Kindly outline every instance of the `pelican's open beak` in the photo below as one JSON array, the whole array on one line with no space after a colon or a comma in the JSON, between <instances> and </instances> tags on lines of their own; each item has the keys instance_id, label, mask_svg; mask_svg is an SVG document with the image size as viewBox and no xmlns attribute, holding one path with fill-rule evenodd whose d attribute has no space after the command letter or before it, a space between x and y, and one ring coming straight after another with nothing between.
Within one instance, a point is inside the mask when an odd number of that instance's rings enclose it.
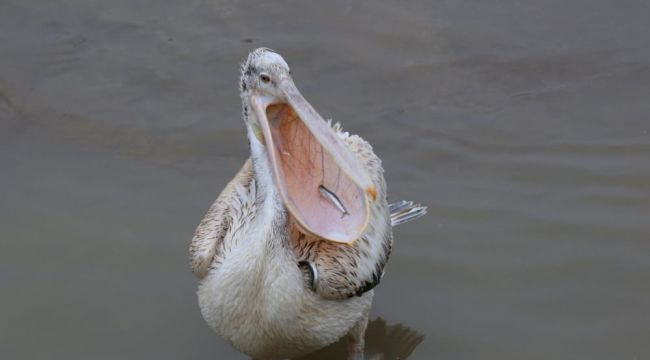
<instances>
[{"instance_id":1,"label":"pelican's open beak","mask_svg":"<svg viewBox=\"0 0 650 360\"><path fill-rule=\"evenodd\" d=\"M295 86L290 76L286 75L276 83L282 96L271 96L254 93L250 99L263 134L275 181L285 205L290 213L307 233L332 241L351 244L363 235L369 220L369 199L374 201L377 195L376 189L364 167L343 141L302 96Z\"/></svg>"}]
</instances>

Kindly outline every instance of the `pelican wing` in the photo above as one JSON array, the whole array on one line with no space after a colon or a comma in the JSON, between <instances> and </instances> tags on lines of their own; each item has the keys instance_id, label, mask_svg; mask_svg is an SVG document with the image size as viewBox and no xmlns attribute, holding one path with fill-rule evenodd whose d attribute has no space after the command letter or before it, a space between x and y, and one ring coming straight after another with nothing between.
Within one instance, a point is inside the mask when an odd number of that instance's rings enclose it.
<instances>
[{"instance_id":1,"label":"pelican wing","mask_svg":"<svg viewBox=\"0 0 650 360\"><path fill-rule=\"evenodd\" d=\"M238 173L227 185L207 212L195 231L189 250L192 271L197 277L202 278L207 274L214 259L223 244L224 237L232 226L238 221L241 210L241 194L251 187L254 179L252 161L248 159Z\"/></svg>"},{"instance_id":2,"label":"pelican wing","mask_svg":"<svg viewBox=\"0 0 650 360\"><path fill-rule=\"evenodd\" d=\"M385 265L391 252L393 240L391 221L391 217L386 198L386 186L380 159L375 155L370 144L358 136L349 134L341 131L339 124L333 126L337 133L357 157L366 169L378 191L377 199L370 204L370 220L367 228L361 238L351 244L345 244L324 240L309 234L302 230L295 220L289 217L290 238L294 252L300 264L311 263L312 271L318 273L306 275L307 281L313 281L311 286L321 297L329 299L344 299L354 296L359 296L375 287L381 279Z\"/></svg>"}]
</instances>

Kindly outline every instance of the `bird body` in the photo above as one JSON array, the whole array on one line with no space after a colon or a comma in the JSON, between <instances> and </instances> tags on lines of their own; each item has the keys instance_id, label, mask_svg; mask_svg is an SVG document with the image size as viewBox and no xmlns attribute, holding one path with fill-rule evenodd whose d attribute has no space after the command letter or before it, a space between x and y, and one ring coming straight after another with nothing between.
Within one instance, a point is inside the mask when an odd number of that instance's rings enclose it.
<instances>
[{"instance_id":1,"label":"bird body","mask_svg":"<svg viewBox=\"0 0 650 360\"><path fill-rule=\"evenodd\" d=\"M263 48L252 51L242 68L242 102L252 156L219 196L197 228L190 249L192 270L200 279L198 295L201 312L208 325L242 352L259 359L279 359L299 356L317 350L348 334L352 337L350 358L361 358L363 349L363 337L375 287L381 279L393 243L391 215L386 198L386 187L381 162L368 143L359 137L342 131L339 125L324 122L294 88L286 62L273 51ZM406 221L424 213L424 208L403 203L398 207L400 219Z\"/></svg>"},{"instance_id":2,"label":"bird body","mask_svg":"<svg viewBox=\"0 0 650 360\"><path fill-rule=\"evenodd\" d=\"M288 232L284 224L287 215L282 208L279 199L258 197L257 181L252 180L248 188L241 187L234 190L239 198L236 203L241 204L241 219L250 219L234 225L233 233L224 240L224 256L218 260L218 264L201 282L198 293L202 314L209 325L240 351L259 359L290 358L314 351L327 345L342 337L362 318L369 307L372 299L372 292L342 301L324 299L306 285L294 251L289 246Z\"/></svg>"}]
</instances>

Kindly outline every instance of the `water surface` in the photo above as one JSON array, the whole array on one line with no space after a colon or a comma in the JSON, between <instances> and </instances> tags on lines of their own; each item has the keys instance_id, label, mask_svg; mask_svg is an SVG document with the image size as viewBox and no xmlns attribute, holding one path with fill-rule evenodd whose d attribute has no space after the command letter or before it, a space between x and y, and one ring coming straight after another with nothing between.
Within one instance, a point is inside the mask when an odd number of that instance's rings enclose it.
<instances>
[{"instance_id":1,"label":"water surface","mask_svg":"<svg viewBox=\"0 0 650 360\"><path fill-rule=\"evenodd\" d=\"M650 357L650 82L650 5L645 1L377 1L364 4L236 1L68 0L33 1L3 0L0 4L0 356L5 359L245 359L210 331L200 316L186 250L194 228L216 196L249 155L237 92L238 64L252 47L267 46L281 52L291 65L297 85L317 110L370 141L383 161L392 200L414 199L430 206L428 218L395 229L396 244L386 275L376 294L372 317L386 320L376 322L368 341L384 346L388 354L412 352L412 359L645 359ZM310 359L335 357L345 344L339 344Z\"/></svg>"}]
</instances>

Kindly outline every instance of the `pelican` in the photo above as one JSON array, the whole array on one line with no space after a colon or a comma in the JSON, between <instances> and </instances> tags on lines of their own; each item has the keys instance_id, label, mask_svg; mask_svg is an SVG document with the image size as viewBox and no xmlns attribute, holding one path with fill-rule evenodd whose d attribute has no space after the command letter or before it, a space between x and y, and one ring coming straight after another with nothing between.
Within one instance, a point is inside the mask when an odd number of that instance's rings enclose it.
<instances>
[{"instance_id":1,"label":"pelican","mask_svg":"<svg viewBox=\"0 0 650 360\"><path fill-rule=\"evenodd\" d=\"M191 270L200 279L197 294L202 316L210 327L240 351L256 359L280 359L297 357L325 347L346 335L350 336L349 359L363 359L364 336L375 287L382 277L393 243L392 227L425 214L427 208L405 201L389 205L386 196L386 185L380 160L367 142L360 137L343 131L340 125L325 121L302 96L294 84L289 66L279 54L267 48L258 48L250 53L242 65L240 87L243 115L252 155L218 197L196 229L190 248Z\"/></svg>"}]
</instances>

